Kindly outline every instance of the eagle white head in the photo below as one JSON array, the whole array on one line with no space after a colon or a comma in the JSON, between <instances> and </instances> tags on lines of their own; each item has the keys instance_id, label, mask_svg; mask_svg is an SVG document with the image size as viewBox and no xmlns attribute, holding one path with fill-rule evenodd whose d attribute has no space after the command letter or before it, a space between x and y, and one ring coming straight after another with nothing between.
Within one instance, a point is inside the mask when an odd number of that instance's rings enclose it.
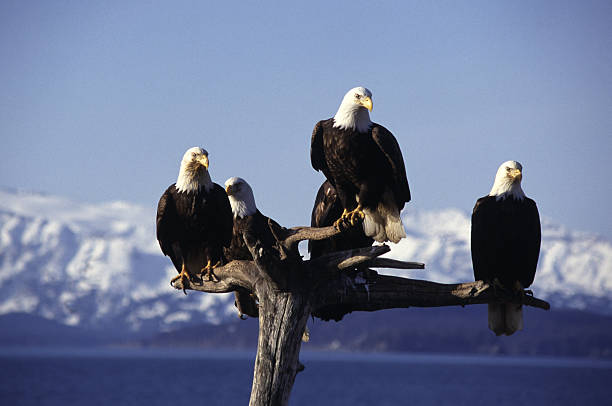
<instances>
[{"instance_id":1,"label":"eagle white head","mask_svg":"<svg viewBox=\"0 0 612 406\"><path fill-rule=\"evenodd\" d=\"M496 200L504 200L508 197L512 197L517 200L522 200L525 198L525 194L521 187L522 173L522 166L519 162L510 160L512 161L507 161L501 164L497 171L494 183L489 195L496 197Z\"/></svg>"},{"instance_id":2,"label":"eagle white head","mask_svg":"<svg viewBox=\"0 0 612 406\"><path fill-rule=\"evenodd\" d=\"M182 193L187 192L196 192L203 188L207 193L213 186L208 170L209 165L208 152L202 148L198 147L192 147L186 151L182 159L179 174L176 183L176 187L177 191Z\"/></svg>"},{"instance_id":3,"label":"eagle white head","mask_svg":"<svg viewBox=\"0 0 612 406\"><path fill-rule=\"evenodd\" d=\"M248 183L243 179L239 177L231 177L225 183L225 189L228 196L234 217L235 218L242 218L256 213L257 209L252 189Z\"/></svg>"},{"instance_id":4,"label":"eagle white head","mask_svg":"<svg viewBox=\"0 0 612 406\"><path fill-rule=\"evenodd\" d=\"M373 109L372 98L372 93L367 88L361 87L355 87L346 93L337 112L333 118L334 122L333 126L341 129L356 130L359 132L367 132L370 128L372 124L368 113Z\"/></svg>"}]
</instances>

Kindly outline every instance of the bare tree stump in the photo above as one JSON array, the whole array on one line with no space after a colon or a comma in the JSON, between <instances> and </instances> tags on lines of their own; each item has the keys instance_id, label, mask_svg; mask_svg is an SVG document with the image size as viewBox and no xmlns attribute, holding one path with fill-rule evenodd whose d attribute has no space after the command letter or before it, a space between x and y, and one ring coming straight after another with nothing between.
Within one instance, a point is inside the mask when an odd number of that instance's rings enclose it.
<instances>
[{"instance_id":1,"label":"bare tree stump","mask_svg":"<svg viewBox=\"0 0 612 406\"><path fill-rule=\"evenodd\" d=\"M333 227L317 228L301 227L279 230L270 223L272 231L277 239L275 247L263 247L260 241L245 241L255 261L233 261L214 270L219 282L207 281L183 287L187 289L212 293L236 292L236 302L240 313L259 315L258 347L250 402L250 406L283 406L288 404L290 393L300 366L299 355L301 340L308 318L311 314L325 320L340 320L344 315L353 311L372 311L394 308L451 306L501 302L513 302L549 310L550 304L527 294L515 294L491 288L483 281L452 284L445 284L399 277L380 275L368 267L389 267L401 269L422 269L424 264L377 258L390 250L385 245L332 253L316 259L303 261L297 252L297 244L305 239L321 240L341 233ZM180 278L175 285L175 289L183 289Z\"/></svg>"},{"instance_id":2,"label":"bare tree stump","mask_svg":"<svg viewBox=\"0 0 612 406\"><path fill-rule=\"evenodd\" d=\"M261 291L259 305L260 311L259 324L258 348L255 365L250 405L284 405L288 404L290 392L294 383L299 366L299 353L301 345L301 340L310 312L310 308L307 298L300 292L283 292Z\"/></svg>"}]
</instances>

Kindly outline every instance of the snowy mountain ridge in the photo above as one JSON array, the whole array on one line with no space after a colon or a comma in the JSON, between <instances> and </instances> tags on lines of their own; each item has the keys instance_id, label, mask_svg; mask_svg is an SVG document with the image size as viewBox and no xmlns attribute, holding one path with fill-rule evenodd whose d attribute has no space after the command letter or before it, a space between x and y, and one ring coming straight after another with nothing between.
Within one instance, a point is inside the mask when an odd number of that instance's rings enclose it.
<instances>
[{"instance_id":1,"label":"snowy mountain ridge","mask_svg":"<svg viewBox=\"0 0 612 406\"><path fill-rule=\"evenodd\" d=\"M98 329L119 329L145 333L171 329L195 322L218 323L236 315L232 295L217 295L192 292L186 296L169 286L169 279L176 274L169 260L162 255L155 237L155 209L122 202L94 204L78 203L61 197L0 189L0 314L23 312L37 315L66 324ZM549 300L553 306L573 307L612 315L612 243L596 235L572 231L543 218L543 241L536 279L532 287L537 296ZM469 247L470 218L468 213L455 209L417 212L408 208L403 216L408 236L398 244L392 245L389 257L426 263L426 269L397 273L408 277L448 283L473 280Z\"/></svg>"},{"instance_id":2,"label":"snowy mountain ridge","mask_svg":"<svg viewBox=\"0 0 612 406\"><path fill-rule=\"evenodd\" d=\"M177 273L161 252L155 238L155 210L121 202L98 204L81 204L59 197L28 193L0 190L0 314L22 312L35 314L67 324L95 328L114 328L138 331L154 331L168 329L196 318L201 321L218 322L231 315L233 304L227 295L212 295L192 294L185 297L169 286L169 279Z\"/></svg>"}]
</instances>

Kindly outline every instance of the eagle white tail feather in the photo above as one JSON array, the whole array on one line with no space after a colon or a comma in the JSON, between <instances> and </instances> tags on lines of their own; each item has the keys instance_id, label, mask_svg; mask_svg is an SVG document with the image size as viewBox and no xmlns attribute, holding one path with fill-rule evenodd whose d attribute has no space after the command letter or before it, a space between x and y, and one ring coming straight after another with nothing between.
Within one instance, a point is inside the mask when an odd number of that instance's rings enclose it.
<instances>
[{"instance_id":1,"label":"eagle white tail feather","mask_svg":"<svg viewBox=\"0 0 612 406\"><path fill-rule=\"evenodd\" d=\"M385 228L386 234L389 240L394 243L398 243L401 239L406 237L406 233L402 222L398 212L395 216L391 214L387 215Z\"/></svg>"},{"instance_id":2,"label":"eagle white tail feather","mask_svg":"<svg viewBox=\"0 0 612 406\"><path fill-rule=\"evenodd\" d=\"M399 211L397 207L392 200L390 192L387 190L384 195L376 210L364 209L365 216L363 224L364 233L368 236L374 238L375 241L380 242L390 241L397 244L402 238L406 237L406 235Z\"/></svg>"},{"instance_id":3,"label":"eagle white tail feather","mask_svg":"<svg viewBox=\"0 0 612 406\"><path fill-rule=\"evenodd\" d=\"M504 316L503 305L498 303L489 303L488 306L488 326L497 336L501 335L505 333L505 323Z\"/></svg>"},{"instance_id":4,"label":"eagle white tail feather","mask_svg":"<svg viewBox=\"0 0 612 406\"><path fill-rule=\"evenodd\" d=\"M522 307L523 306L511 303L493 303L488 305L488 318L489 328L497 335L511 335L515 332L523 329L523 322Z\"/></svg>"},{"instance_id":5,"label":"eagle white tail feather","mask_svg":"<svg viewBox=\"0 0 612 406\"><path fill-rule=\"evenodd\" d=\"M505 304L506 322L506 335L510 335L519 330L523 330L523 318L522 305L511 303Z\"/></svg>"},{"instance_id":6,"label":"eagle white tail feather","mask_svg":"<svg viewBox=\"0 0 612 406\"><path fill-rule=\"evenodd\" d=\"M364 209L365 216L363 224L364 233L368 236L373 238L379 242L383 242L386 240L385 223L384 225L385 220L377 211L373 211L369 209Z\"/></svg>"}]
</instances>

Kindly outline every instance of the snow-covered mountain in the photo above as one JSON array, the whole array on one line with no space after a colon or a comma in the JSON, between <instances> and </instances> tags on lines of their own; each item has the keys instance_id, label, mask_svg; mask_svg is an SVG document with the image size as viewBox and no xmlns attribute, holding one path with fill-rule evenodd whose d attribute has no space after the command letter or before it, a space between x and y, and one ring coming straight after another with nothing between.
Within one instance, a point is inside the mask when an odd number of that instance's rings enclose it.
<instances>
[{"instance_id":1,"label":"snow-covered mountain","mask_svg":"<svg viewBox=\"0 0 612 406\"><path fill-rule=\"evenodd\" d=\"M540 220L542 224L542 242L536 277L530 289L539 297L550 301L553 307L566 307L606 314L612 314L612 242L598 235L570 230L544 217ZM427 267L420 274L412 273L409 277L447 283L473 280L473 274L470 250L470 230L471 214L457 209L415 212L408 210L404 212L403 220L407 230L407 237L394 246L386 256L397 259L423 261ZM400 276L406 272L388 272Z\"/></svg>"},{"instance_id":2,"label":"snow-covered mountain","mask_svg":"<svg viewBox=\"0 0 612 406\"><path fill-rule=\"evenodd\" d=\"M218 323L235 313L231 296L193 293L186 296L169 286L169 281L176 272L167 258L162 255L155 237L155 207L147 208L121 202L102 204L82 204L58 197L0 189L0 314L19 312L31 313L66 324L94 328L147 332L165 330L191 322L203 322Z\"/></svg>"},{"instance_id":3,"label":"snow-covered mountain","mask_svg":"<svg viewBox=\"0 0 612 406\"><path fill-rule=\"evenodd\" d=\"M120 202L101 204L78 203L59 197L0 189L0 315L15 312L25 312L68 324L97 329L111 329L145 333L172 329L191 323L203 322L216 323L236 316L232 295L191 293L186 296L169 286L169 279L177 273L158 248L154 229L155 208ZM543 224L543 241L537 277L532 288L537 296L550 300L553 305L585 309L601 313L612 314L612 243L598 236L571 231L544 219ZM416 212L409 209L403 216L409 236L393 247L388 257L425 262L427 270L403 271L396 274L442 282L472 281L469 240L470 214L455 209Z\"/></svg>"}]
</instances>

